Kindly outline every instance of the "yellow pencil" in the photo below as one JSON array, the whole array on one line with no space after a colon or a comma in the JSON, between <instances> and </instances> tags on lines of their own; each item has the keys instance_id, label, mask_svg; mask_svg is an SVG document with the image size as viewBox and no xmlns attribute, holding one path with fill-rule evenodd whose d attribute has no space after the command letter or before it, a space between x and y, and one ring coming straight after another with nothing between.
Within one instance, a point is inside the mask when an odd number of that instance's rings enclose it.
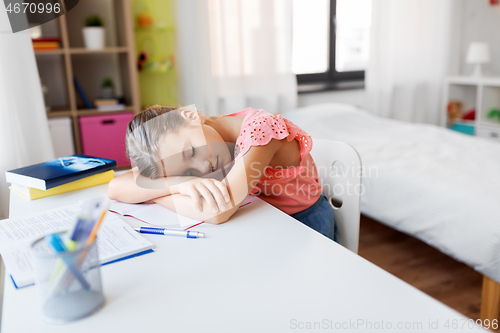
<instances>
[{"instance_id":1,"label":"yellow pencil","mask_svg":"<svg viewBox=\"0 0 500 333\"><path fill-rule=\"evenodd\" d=\"M100 218L95 224L87 240L86 245L90 245L95 240L97 233L98 230L102 222L107 211L107 204L106 207L102 213Z\"/></svg>"}]
</instances>

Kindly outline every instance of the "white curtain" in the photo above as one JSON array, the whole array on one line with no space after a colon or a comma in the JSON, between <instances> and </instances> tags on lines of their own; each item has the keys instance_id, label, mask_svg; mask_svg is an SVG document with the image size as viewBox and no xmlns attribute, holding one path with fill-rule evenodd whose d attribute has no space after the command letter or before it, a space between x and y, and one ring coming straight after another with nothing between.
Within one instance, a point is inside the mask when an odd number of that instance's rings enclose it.
<instances>
[{"instance_id":1,"label":"white curtain","mask_svg":"<svg viewBox=\"0 0 500 333\"><path fill-rule=\"evenodd\" d=\"M373 8L371 34L370 59L366 75L366 87L369 101L367 109L377 115L406 121L439 124L442 118L441 95L444 76L450 73L450 52L452 45L453 0L373 0Z\"/></svg>"},{"instance_id":2,"label":"white curtain","mask_svg":"<svg viewBox=\"0 0 500 333\"><path fill-rule=\"evenodd\" d=\"M0 218L8 217L9 192L8 185L5 181L5 171L55 158L50 137L38 72L30 36L25 32L12 34L4 6L0 4Z\"/></svg>"},{"instance_id":3,"label":"white curtain","mask_svg":"<svg viewBox=\"0 0 500 333\"><path fill-rule=\"evenodd\" d=\"M291 71L292 11L292 1L286 0L183 0L177 2L178 55L180 88L180 103L184 105L195 104L209 115L217 115L238 111L246 107L263 108L272 113L286 110L295 107L297 103L296 77Z\"/></svg>"}]
</instances>

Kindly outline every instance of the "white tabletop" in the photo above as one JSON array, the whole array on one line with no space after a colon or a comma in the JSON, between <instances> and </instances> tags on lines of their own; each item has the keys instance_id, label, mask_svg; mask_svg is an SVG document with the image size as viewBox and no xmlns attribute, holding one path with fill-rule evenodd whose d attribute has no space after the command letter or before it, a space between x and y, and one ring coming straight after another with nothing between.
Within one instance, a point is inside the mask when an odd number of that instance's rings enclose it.
<instances>
[{"instance_id":1,"label":"white tabletop","mask_svg":"<svg viewBox=\"0 0 500 333\"><path fill-rule=\"evenodd\" d=\"M313 328L332 329L343 327L343 331L370 331L370 322L374 331L386 331L390 324L393 331L443 331L447 320L451 332L466 330L469 323L467 318L309 228L255 197L254 202L240 209L227 224L197 228L208 235L205 239L190 239L151 235L145 235L156 245L155 252L102 267L103 286L107 304L99 311L90 317L66 325L52 325L44 323L38 316L36 288L32 287L16 290L10 280L5 279L2 332L136 332L268 332L301 331L309 326ZM15 194L11 195L10 216L15 217L64 205L104 192L106 185L29 202ZM439 330L429 328L429 324L436 325L436 320ZM458 330L451 329L454 322Z\"/></svg>"}]
</instances>

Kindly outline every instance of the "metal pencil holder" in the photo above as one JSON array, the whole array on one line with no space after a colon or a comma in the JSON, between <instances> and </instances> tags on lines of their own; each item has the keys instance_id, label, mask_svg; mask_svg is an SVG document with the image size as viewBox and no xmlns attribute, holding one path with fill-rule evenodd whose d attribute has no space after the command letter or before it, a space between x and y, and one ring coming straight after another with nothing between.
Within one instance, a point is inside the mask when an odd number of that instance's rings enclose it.
<instances>
[{"instance_id":1,"label":"metal pencil holder","mask_svg":"<svg viewBox=\"0 0 500 333\"><path fill-rule=\"evenodd\" d=\"M96 242L71 252L55 253L51 246L41 238L33 243L31 249L35 265L35 281L39 296L40 312L43 319L52 323L65 323L86 317L100 309L104 304L104 297L102 287L97 247Z\"/></svg>"}]
</instances>

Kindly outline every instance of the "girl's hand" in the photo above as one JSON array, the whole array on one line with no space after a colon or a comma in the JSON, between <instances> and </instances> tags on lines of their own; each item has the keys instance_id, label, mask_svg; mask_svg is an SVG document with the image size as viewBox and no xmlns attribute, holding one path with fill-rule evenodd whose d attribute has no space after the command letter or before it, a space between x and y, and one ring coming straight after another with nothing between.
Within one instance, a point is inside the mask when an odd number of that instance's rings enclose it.
<instances>
[{"instance_id":1,"label":"girl's hand","mask_svg":"<svg viewBox=\"0 0 500 333\"><path fill-rule=\"evenodd\" d=\"M226 209L226 205L230 200L229 193L227 189L226 184L215 179L194 177L183 177L186 178L191 178L181 183L171 186L171 192L176 193L191 197L197 210L201 212L203 208L201 200L202 196L206 201L214 214L220 210L222 211Z\"/></svg>"}]
</instances>

